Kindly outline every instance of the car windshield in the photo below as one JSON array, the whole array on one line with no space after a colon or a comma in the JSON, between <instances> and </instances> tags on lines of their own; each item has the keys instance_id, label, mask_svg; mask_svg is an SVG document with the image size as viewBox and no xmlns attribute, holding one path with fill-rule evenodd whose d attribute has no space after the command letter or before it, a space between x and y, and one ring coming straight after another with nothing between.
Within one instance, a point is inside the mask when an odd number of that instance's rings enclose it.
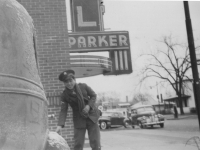
<instances>
[{"instance_id":1,"label":"car windshield","mask_svg":"<svg viewBox=\"0 0 200 150\"><path fill-rule=\"evenodd\" d=\"M154 111L152 107L141 107L143 108L138 108L137 111L138 114L143 113L145 111Z\"/></svg>"},{"instance_id":2,"label":"car windshield","mask_svg":"<svg viewBox=\"0 0 200 150\"><path fill-rule=\"evenodd\" d=\"M102 116L112 116L113 112L104 112L103 111Z\"/></svg>"}]
</instances>

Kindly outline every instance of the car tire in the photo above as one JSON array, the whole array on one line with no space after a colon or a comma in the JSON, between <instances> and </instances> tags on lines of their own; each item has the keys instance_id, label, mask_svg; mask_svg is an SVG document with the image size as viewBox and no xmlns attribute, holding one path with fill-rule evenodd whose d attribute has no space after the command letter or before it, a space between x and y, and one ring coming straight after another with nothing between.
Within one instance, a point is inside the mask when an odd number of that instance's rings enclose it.
<instances>
[{"instance_id":1,"label":"car tire","mask_svg":"<svg viewBox=\"0 0 200 150\"><path fill-rule=\"evenodd\" d=\"M133 130L135 127L133 124L132 126Z\"/></svg>"},{"instance_id":2,"label":"car tire","mask_svg":"<svg viewBox=\"0 0 200 150\"><path fill-rule=\"evenodd\" d=\"M145 128L144 127L141 122L138 122L138 126L141 128Z\"/></svg>"},{"instance_id":3,"label":"car tire","mask_svg":"<svg viewBox=\"0 0 200 150\"><path fill-rule=\"evenodd\" d=\"M160 127L163 128L164 128L164 123L160 124Z\"/></svg>"},{"instance_id":4,"label":"car tire","mask_svg":"<svg viewBox=\"0 0 200 150\"><path fill-rule=\"evenodd\" d=\"M100 124L100 128L103 130L107 129L108 127L106 122L104 121L103 120Z\"/></svg>"}]
</instances>

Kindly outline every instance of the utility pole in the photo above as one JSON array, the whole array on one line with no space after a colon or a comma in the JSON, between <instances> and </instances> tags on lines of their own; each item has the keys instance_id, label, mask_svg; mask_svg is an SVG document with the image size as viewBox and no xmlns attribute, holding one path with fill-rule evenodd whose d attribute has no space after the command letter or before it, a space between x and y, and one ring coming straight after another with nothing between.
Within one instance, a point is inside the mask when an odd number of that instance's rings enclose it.
<instances>
[{"instance_id":1,"label":"utility pole","mask_svg":"<svg viewBox=\"0 0 200 150\"><path fill-rule=\"evenodd\" d=\"M159 98L160 95L158 91L158 83L156 81L157 92L157 96L159 108L159 113L161 113L160 110L160 96Z\"/></svg>"},{"instance_id":2,"label":"utility pole","mask_svg":"<svg viewBox=\"0 0 200 150\"><path fill-rule=\"evenodd\" d=\"M192 26L190 16L188 1L184 1L183 3L184 3L185 16L186 20L186 26L188 41L190 54L190 58L192 70L193 76L193 82L194 94L196 106L197 113L198 115L199 127L200 129L200 87L198 71L197 64L195 49L193 35Z\"/></svg>"}]
</instances>

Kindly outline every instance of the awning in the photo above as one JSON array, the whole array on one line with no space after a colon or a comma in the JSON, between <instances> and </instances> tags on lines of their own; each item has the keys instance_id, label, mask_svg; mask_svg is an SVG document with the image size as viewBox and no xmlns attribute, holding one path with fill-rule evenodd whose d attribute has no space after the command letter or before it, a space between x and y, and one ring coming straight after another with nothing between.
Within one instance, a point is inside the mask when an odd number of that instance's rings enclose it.
<instances>
[{"instance_id":1,"label":"awning","mask_svg":"<svg viewBox=\"0 0 200 150\"><path fill-rule=\"evenodd\" d=\"M75 77L78 78L88 77L97 75L107 73L112 71L112 62L109 58L101 56L85 55L70 55L70 61L71 69L72 69L76 72Z\"/></svg>"}]
</instances>

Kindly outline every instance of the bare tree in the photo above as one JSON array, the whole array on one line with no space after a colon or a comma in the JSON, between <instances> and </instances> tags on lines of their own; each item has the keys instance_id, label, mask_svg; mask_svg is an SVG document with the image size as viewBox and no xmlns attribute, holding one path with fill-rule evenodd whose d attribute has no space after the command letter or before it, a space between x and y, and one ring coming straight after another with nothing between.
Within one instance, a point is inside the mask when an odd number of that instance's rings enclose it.
<instances>
[{"instance_id":1,"label":"bare tree","mask_svg":"<svg viewBox=\"0 0 200 150\"><path fill-rule=\"evenodd\" d=\"M172 41L172 37L170 36L165 36L161 42L164 44L166 49L159 49L156 54L147 54L141 55L142 57L146 56L150 59L141 72L143 76L140 82L142 83L145 79L154 77L157 78L161 79L161 80L169 83L175 91L178 97L178 100L181 114L184 114L182 100L182 91L183 83L184 79L189 79L189 78L186 73L190 70L191 66L188 46L184 46L183 44L173 43Z\"/></svg>"},{"instance_id":2,"label":"bare tree","mask_svg":"<svg viewBox=\"0 0 200 150\"><path fill-rule=\"evenodd\" d=\"M115 102L119 102L120 100L120 95L114 91L109 91L105 92L98 92L97 95L97 102L101 102L99 103L106 102L110 102L108 103Z\"/></svg>"},{"instance_id":3,"label":"bare tree","mask_svg":"<svg viewBox=\"0 0 200 150\"><path fill-rule=\"evenodd\" d=\"M148 103L148 99L149 95L147 94L146 94L139 93L135 94L133 98L132 103L135 104L139 102L143 103L141 104L146 104L147 101Z\"/></svg>"}]
</instances>

